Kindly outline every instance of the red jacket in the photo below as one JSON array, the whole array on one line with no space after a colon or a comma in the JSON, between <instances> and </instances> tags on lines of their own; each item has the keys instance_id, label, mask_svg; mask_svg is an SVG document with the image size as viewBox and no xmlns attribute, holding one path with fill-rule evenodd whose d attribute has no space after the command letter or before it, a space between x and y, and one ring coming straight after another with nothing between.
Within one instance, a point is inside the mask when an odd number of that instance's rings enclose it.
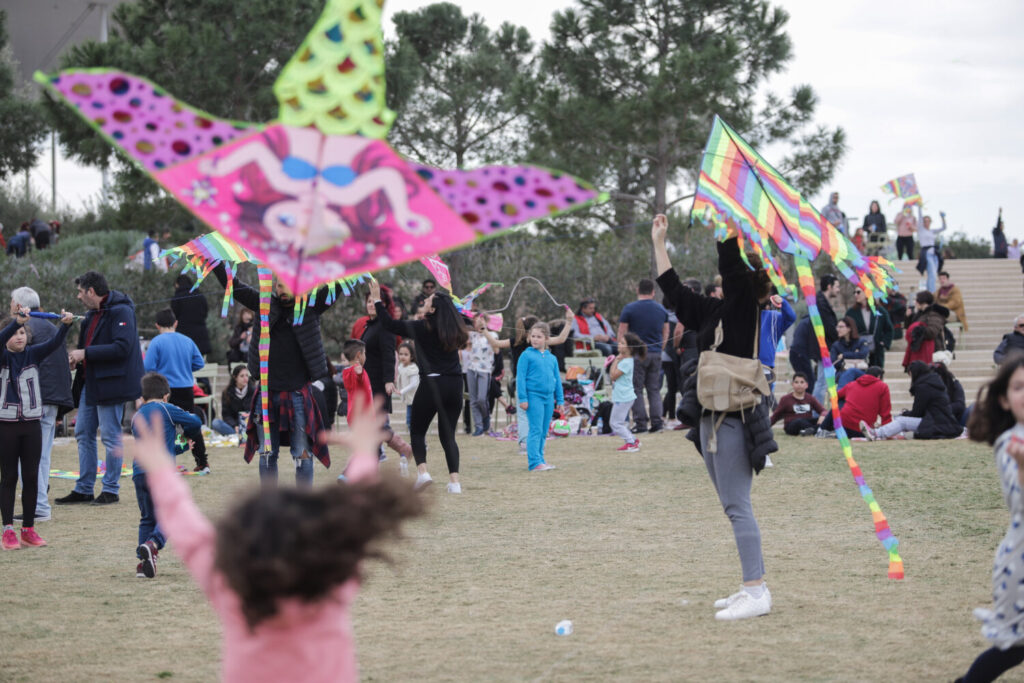
<instances>
[{"instance_id":1,"label":"red jacket","mask_svg":"<svg viewBox=\"0 0 1024 683\"><path fill-rule=\"evenodd\" d=\"M908 326L905 335L907 344L902 364L905 370L914 360L919 360L928 364L932 363L935 346L935 341L928 339L921 340L920 347L917 351L911 350L911 340L913 332L915 329L924 325L922 321L917 321Z\"/></svg>"},{"instance_id":2,"label":"red jacket","mask_svg":"<svg viewBox=\"0 0 1024 683\"><path fill-rule=\"evenodd\" d=\"M362 372L356 372L355 366L349 366L342 371L343 385L347 393L348 400L346 418L350 423L353 413L357 406L365 410L368 406L372 405L373 395L368 375L364 367Z\"/></svg>"},{"instance_id":3,"label":"red jacket","mask_svg":"<svg viewBox=\"0 0 1024 683\"><path fill-rule=\"evenodd\" d=\"M877 417L881 416L883 425L892 421L890 390L886 383L875 376L864 374L838 391L838 398L846 401L840 411L843 426L849 429L859 431L859 423L861 419L869 425L874 425Z\"/></svg>"}]
</instances>

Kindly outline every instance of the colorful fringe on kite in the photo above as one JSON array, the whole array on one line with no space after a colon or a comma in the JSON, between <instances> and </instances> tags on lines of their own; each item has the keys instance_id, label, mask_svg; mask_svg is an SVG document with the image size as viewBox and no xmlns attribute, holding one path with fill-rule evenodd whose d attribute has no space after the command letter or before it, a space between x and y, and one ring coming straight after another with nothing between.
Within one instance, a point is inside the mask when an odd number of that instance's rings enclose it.
<instances>
[{"instance_id":1,"label":"colorful fringe on kite","mask_svg":"<svg viewBox=\"0 0 1024 683\"><path fill-rule=\"evenodd\" d=\"M904 578L903 562L898 552L898 542L853 456L850 441L840 418L834 368L825 339L811 263L821 253L827 254L844 277L864 291L873 311L876 299L885 300L885 291L894 286L891 262L881 257L867 257L860 253L849 238L823 218L783 177L717 116L705 150L691 216L713 226L717 239L723 239L734 228L741 248L748 246L761 257L767 272L781 292L786 291L784 274L772 251L773 247L793 257L800 286L819 346L836 433L851 472L872 514L876 535L889 555L889 578Z\"/></svg>"}]
</instances>

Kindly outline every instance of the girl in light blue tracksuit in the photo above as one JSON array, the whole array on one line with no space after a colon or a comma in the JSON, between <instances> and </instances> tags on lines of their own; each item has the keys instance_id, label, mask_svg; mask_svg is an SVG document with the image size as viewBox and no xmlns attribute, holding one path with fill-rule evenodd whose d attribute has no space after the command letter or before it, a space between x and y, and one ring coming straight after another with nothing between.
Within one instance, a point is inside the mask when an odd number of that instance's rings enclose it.
<instances>
[{"instance_id":1,"label":"girl in light blue tracksuit","mask_svg":"<svg viewBox=\"0 0 1024 683\"><path fill-rule=\"evenodd\" d=\"M518 361L516 386L521 408L527 412L528 421L531 426L527 439L528 466L530 471L547 471L555 468L544 461L544 448L550 422L555 405L561 405L564 399L557 361L548 349L550 330L546 323L536 323L530 330L528 338L531 346L523 352Z\"/></svg>"}]
</instances>

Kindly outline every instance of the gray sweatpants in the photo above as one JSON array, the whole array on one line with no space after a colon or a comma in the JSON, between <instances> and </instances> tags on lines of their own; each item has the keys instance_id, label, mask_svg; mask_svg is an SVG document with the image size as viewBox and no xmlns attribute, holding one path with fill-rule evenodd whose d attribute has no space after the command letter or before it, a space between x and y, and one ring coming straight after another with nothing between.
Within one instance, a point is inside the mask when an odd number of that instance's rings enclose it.
<instances>
[{"instance_id":1,"label":"gray sweatpants","mask_svg":"<svg viewBox=\"0 0 1024 683\"><path fill-rule=\"evenodd\" d=\"M634 402L629 401L624 402L614 402L612 408L609 420L611 428L614 434L622 438L626 444L630 444L637 440L630 430L628 425L629 413Z\"/></svg>"},{"instance_id":2,"label":"gray sweatpants","mask_svg":"<svg viewBox=\"0 0 1024 683\"><path fill-rule=\"evenodd\" d=\"M662 373L662 366L659 352L649 350L644 360L634 359L633 382L636 398L633 404L633 414L635 426L642 429L647 427L649 419L653 428L660 428L663 423L663 409L661 393ZM645 390L650 409L649 415L644 399Z\"/></svg>"},{"instance_id":3,"label":"gray sweatpants","mask_svg":"<svg viewBox=\"0 0 1024 683\"><path fill-rule=\"evenodd\" d=\"M762 578L765 572L762 554L760 531L752 509L751 498L753 471L749 461L743 423L736 417L726 417L717 431L717 453L709 453L708 446L714 427L714 418L709 415L701 417L700 426L701 447L706 467L724 510L731 523L742 567L743 581L752 581Z\"/></svg>"}]
</instances>

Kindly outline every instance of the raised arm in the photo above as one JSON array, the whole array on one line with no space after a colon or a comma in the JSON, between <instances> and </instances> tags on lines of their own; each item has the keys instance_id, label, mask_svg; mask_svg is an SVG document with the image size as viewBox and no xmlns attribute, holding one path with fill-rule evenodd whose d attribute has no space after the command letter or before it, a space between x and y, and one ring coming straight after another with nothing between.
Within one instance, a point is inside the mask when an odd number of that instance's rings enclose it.
<instances>
[{"instance_id":1,"label":"raised arm","mask_svg":"<svg viewBox=\"0 0 1024 683\"><path fill-rule=\"evenodd\" d=\"M672 265L668 254L666 241L667 235L668 222L667 217L663 214L657 214L652 223L652 239L654 250L656 269L659 276L672 268Z\"/></svg>"},{"instance_id":2,"label":"raised arm","mask_svg":"<svg viewBox=\"0 0 1024 683\"><path fill-rule=\"evenodd\" d=\"M254 289L236 277L233 280L233 297L235 301L255 312L260 311L260 298L258 290ZM223 262L214 267L213 272L221 286L226 288L227 284L227 275L224 263Z\"/></svg>"},{"instance_id":3,"label":"raised arm","mask_svg":"<svg viewBox=\"0 0 1024 683\"><path fill-rule=\"evenodd\" d=\"M568 338L571 331L572 323L574 317L570 309L566 309L566 323L563 327L562 331L556 336L550 339L549 344L552 345L559 345L565 343Z\"/></svg>"}]
</instances>

